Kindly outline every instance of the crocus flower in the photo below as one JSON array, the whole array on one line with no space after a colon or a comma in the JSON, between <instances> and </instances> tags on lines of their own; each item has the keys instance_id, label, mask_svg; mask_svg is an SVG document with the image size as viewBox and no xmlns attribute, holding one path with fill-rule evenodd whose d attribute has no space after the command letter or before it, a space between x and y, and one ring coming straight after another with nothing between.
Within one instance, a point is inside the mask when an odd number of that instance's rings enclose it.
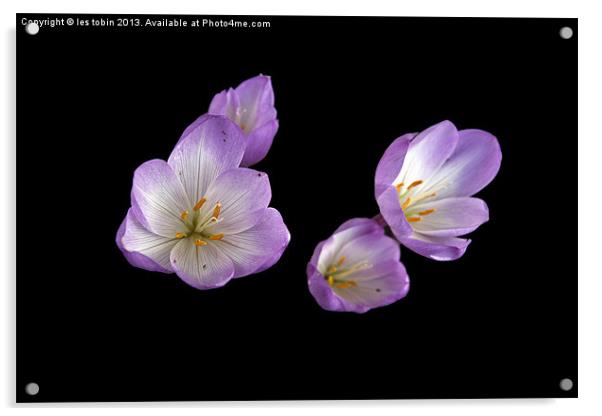
<instances>
[{"instance_id":1,"label":"crocus flower","mask_svg":"<svg viewBox=\"0 0 602 416\"><path fill-rule=\"evenodd\" d=\"M474 129L458 131L450 121L443 121L418 134L406 134L395 140L385 152L378 165L375 178L375 193L381 214L399 241L408 248L424 256L437 260L455 260L463 255L470 241L459 237L471 232L489 219L487 204L480 199L471 197L489 183L497 174L501 161L501 151L497 139L488 132Z\"/></svg>"},{"instance_id":2,"label":"crocus flower","mask_svg":"<svg viewBox=\"0 0 602 416\"><path fill-rule=\"evenodd\" d=\"M405 269L399 260L400 254L399 243L384 234L384 230L376 221L365 218L356 218L343 223L330 238L318 244L307 268L309 290L322 308L332 311L342 311L362 313L374 308L390 304L404 297L409 289L409 279Z\"/></svg>"},{"instance_id":3,"label":"crocus flower","mask_svg":"<svg viewBox=\"0 0 602 416\"><path fill-rule=\"evenodd\" d=\"M255 170L239 167L244 151L244 138L239 127L223 116L207 116L204 121L187 130L185 135L175 147L167 162L156 159L144 163L135 171L131 196L132 205L117 234L117 244L132 265L148 270L169 273L175 272L185 282L199 289L208 289L223 286L232 278L245 276L271 267L280 258L290 239L290 235L278 211L268 206L272 195L267 174Z\"/></svg>"},{"instance_id":4,"label":"crocus flower","mask_svg":"<svg viewBox=\"0 0 602 416\"><path fill-rule=\"evenodd\" d=\"M214 96L209 108L209 114L224 115L234 122L243 130L246 140L246 149L241 165L247 167L256 164L265 157L272 144L273 139L278 129L277 113L274 104L274 95L271 80L269 76L260 75L242 82L237 88L225 90Z\"/></svg>"}]
</instances>

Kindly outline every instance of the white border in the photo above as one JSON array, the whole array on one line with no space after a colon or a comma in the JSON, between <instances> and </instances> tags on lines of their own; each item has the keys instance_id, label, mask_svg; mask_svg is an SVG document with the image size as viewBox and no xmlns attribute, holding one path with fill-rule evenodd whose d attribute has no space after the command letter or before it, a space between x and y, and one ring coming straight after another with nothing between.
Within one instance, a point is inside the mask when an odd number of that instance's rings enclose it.
<instances>
[{"instance_id":1,"label":"white border","mask_svg":"<svg viewBox=\"0 0 602 416\"><path fill-rule=\"evenodd\" d=\"M166 0L129 1L111 0L83 2L75 0L35 1L5 1L0 4L3 29L1 69L4 96L0 104L0 125L4 133L0 146L0 223L1 227L0 264L3 268L1 293L0 350L2 375L0 379L0 403L14 411L14 353L15 225L15 127L14 46L15 12L94 13L269 14L334 15L461 16L522 17L579 17L579 23L579 272L579 399L549 400L451 400L429 401L339 402L158 403L142 404L113 404L45 406L20 405L20 411L28 414L40 409L51 415L104 413L108 411L120 413L137 406L152 414L163 413L168 406L192 414L228 414L241 412L251 415L305 414L309 411L321 415L343 410L348 415L364 415L370 412L381 415L418 414L429 415L443 413L450 416L526 414L533 415L602 414L602 351L600 319L602 315L602 275L599 264L602 253L601 239L602 183L601 176L602 140L600 126L602 118L601 100L602 54L601 17L596 0L533 1L521 0L490 1L460 0L428 0L397 2L381 0L355 1L306 0L292 4L278 0L230 1L224 0L213 2ZM535 212L539 209L553 209L558 211L558 223L550 225L551 229L562 226L562 220L574 218L573 202L560 199L551 206L541 206L549 201L537 194L537 185L525 178L525 186L533 186L534 201L520 201ZM532 236L517 223L517 237L532 239L536 245L538 236ZM564 172L561 164L556 172L550 172L550 180ZM540 142L545 151L546 137L533 137ZM536 262L549 261L554 259L532 259Z\"/></svg>"}]
</instances>

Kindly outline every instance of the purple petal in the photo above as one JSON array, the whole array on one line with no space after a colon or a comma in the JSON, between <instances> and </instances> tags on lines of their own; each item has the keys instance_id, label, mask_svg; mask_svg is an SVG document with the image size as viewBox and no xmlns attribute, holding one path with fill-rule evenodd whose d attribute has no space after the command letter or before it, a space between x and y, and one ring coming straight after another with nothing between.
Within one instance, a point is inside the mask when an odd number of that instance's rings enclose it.
<instances>
[{"instance_id":1,"label":"purple petal","mask_svg":"<svg viewBox=\"0 0 602 416\"><path fill-rule=\"evenodd\" d=\"M148 230L164 237L173 238L177 232L185 232L186 228L180 217L181 213L190 208L190 202L179 180L169 165L164 160L154 159L144 163L135 171L132 192L132 210L138 221Z\"/></svg>"},{"instance_id":2,"label":"purple petal","mask_svg":"<svg viewBox=\"0 0 602 416\"><path fill-rule=\"evenodd\" d=\"M274 95L270 77L268 76L260 75L253 78L243 81L236 89L242 111L239 120L239 124L247 133L260 126L276 118L276 111L274 107Z\"/></svg>"},{"instance_id":3,"label":"purple petal","mask_svg":"<svg viewBox=\"0 0 602 416\"><path fill-rule=\"evenodd\" d=\"M399 260L400 256L400 250L399 243L394 239L384 236L384 230L381 228L379 233L375 233L367 234L357 237L343 245L338 252L338 256L346 256L345 264L356 264L364 261L373 264L377 264L387 259Z\"/></svg>"},{"instance_id":4,"label":"purple petal","mask_svg":"<svg viewBox=\"0 0 602 416\"><path fill-rule=\"evenodd\" d=\"M387 305L405 296L409 288L409 280L405 269L399 260L399 244L394 240L384 235L384 230L375 221L367 219L353 219L342 225L329 239L322 242L317 246L307 268L308 282L310 291L320 306L326 310L362 313L373 308ZM330 285L326 276L331 274L335 277L334 283ZM343 284L349 282L349 287Z\"/></svg>"},{"instance_id":5,"label":"purple petal","mask_svg":"<svg viewBox=\"0 0 602 416\"><path fill-rule=\"evenodd\" d=\"M193 205L204 196L211 182L224 171L238 167L244 153L244 139L243 134L239 127L223 116L208 116L193 129L177 144L169 158L168 162L180 179Z\"/></svg>"},{"instance_id":6,"label":"purple petal","mask_svg":"<svg viewBox=\"0 0 602 416\"><path fill-rule=\"evenodd\" d=\"M236 168L225 172L215 179L207 191L207 201L204 205L211 209L217 202L221 204L220 222L211 229L213 233L235 234L251 228L262 218L271 198L271 190L268 175L262 172L246 168Z\"/></svg>"},{"instance_id":7,"label":"purple petal","mask_svg":"<svg viewBox=\"0 0 602 416\"><path fill-rule=\"evenodd\" d=\"M325 276L315 264L321 261L324 247L329 243L333 243L330 239L319 244L307 269L309 289L320 306L326 310L362 313L376 307L384 306L403 298L409 290L409 279L404 267L399 261L399 247L396 241L382 234L372 233L362 235L348 242L338 254L343 259L338 268L352 267L359 263L372 262L368 268L359 270L349 275L348 279L355 284L349 287L339 287L335 284L331 286Z\"/></svg>"},{"instance_id":8,"label":"purple petal","mask_svg":"<svg viewBox=\"0 0 602 416\"><path fill-rule=\"evenodd\" d=\"M465 253L467 247L470 243L470 240L453 237L439 237L427 236L415 233L411 236L400 239L400 241L403 245L417 253L429 258L440 261L446 261L458 259Z\"/></svg>"},{"instance_id":9,"label":"purple petal","mask_svg":"<svg viewBox=\"0 0 602 416\"><path fill-rule=\"evenodd\" d=\"M462 197L457 198L448 198L431 202L426 202L415 207L411 207L411 212L419 212L434 209L434 212L421 217L421 221L414 223L413 226L414 231L425 235L437 237L452 237L464 235L473 231L489 219L489 215L488 208L485 202L478 198Z\"/></svg>"},{"instance_id":10,"label":"purple petal","mask_svg":"<svg viewBox=\"0 0 602 416\"><path fill-rule=\"evenodd\" d=\"M190 238L186 238L179 241L172 250L170 260L173 269L180 278L188 284L196 288L204 290L220 287L226 284L234 276L234 266L228 257L212 242L207 245L198 247L194 243L194 239Z\"/></svg>"},{"instance_id":11,"label":"purple petal","mask_svg":"<svg viewBox=\"0 0 602 416\"><path fill-rule=\"evenodd\" d=\"M454 152L431 181L430 187L439 185L443 188L438 194L438 198L443 198L451 196L472 196L490 183L499 171L502 156L500 147L496 137L485 131L473 129L460 131L458 144Z\"/></svg>"},{"instance_id":12,"label":"purple petal","mask_svg":"<svg viewBox=\"0 0 602 416\"><path fill-rule=\"evenodd\" d=\"M377 198L385 191L387 187L391 186L400 173L411 140L415 137L416 133L409 133L397 138L386 150L378 164L375 176L375 197Z\"/></svg>"},{"instance_id":13,"label":"purple petal","mask_svg":"<svg viewBox=\"0 0 602 416\"><path fill-rule=\"evenodd\" d=\"M412 233L412 227L407 221L404 213L402 209L397 191L393 186L389 186L377 199L380 210L382 216L390 227L394 235L399 239Z\"/></svg>"},{"instance_id":14,"label":"purple petal","mask_svg":"<svg viewBox=\"0 0 602 416\"><path fill-rule=\"evenodd\" d=\"M290 234L279 212L272 208L267 208L260 222L253 227L240 233L226 236L221 240L216 242L218 249L228 256L233 263L235 271L233 277L241 277L264 270L276 263L286 248L290 240Z\"/></svg>"},{"instance_id":15,"label":"purple petal","mask_svg":"<svg viewBox=\"0 0 602 416\"><path fill-rule=\"evenodd\" d=\"M364 218L355 218L347 221L337 228L331 237L323 243L323 247L316 256L316 251L310 262L319 268L324 268L325 264L336 261L335 257L345 245L361 236L372 234L383 235L384 229L372 219Z\"/></svg>"},{"instance_id":16,"label":"purple petal","mask_svg":"<svg viewBox=\"0 0 602 416\"><path fill-rule=\"evenodd\" d=\"M197 118L196 120L185 129L183 133L180 137L176 145L178 144L184 139L189 136L191 132L198 128L200 125L212 117L210 115L206 113Z\"/></svg>"},{"instance_id":17,"label":"purple petal","mask_svg":"<svg viewBox=\"0 0 602 416\"><path fill-rule=\"evenodd\" d=\"M116 236L116 242L118 247L128 261L132 266L151 271L166 273L173 273L169 261L169 253L171 249L167 243L165 238L149 232L137 221L130 209L120 226ZM133 251L129 251L124 248L123 240L126 233L126 227L128 236L128 248L138 248L141 252ZM165 252L167 255L167 261L164 261ZM157 261L152 260L151 257L156 258Z\"/></svg>"},{"instance_id":18,"label":"purple petal","mask_svg":"<svg viewBox=\"0 0 602 416\"><path fill-rule=\"evenodd\" d=\"M432 177L453 153L458 141L458 133L456 127L449 121L444 121L431 127L420 133L411 141L400 173L395 182L404 182L406 186L415 181L421 180L425 181Z\"/></svg>"},{"instance_id":19,"label":"purple petal","mask_svg":"<svg viewBox=\"0 0 602 416\"><path fill-rule=\"evenodd\" d=\"M387 260L376 265L371 269L358 273L353 277L358 286L344 289L334 288L334 291L341 300L345 311L351 311L361 313L371 309L388 305L406 296L409 290L409 278L404 266L397 260Z\"/></svg>"},{"instance_id":20,"label":"purple petal","mask_svg":"<svg viewBox=\"0 0 602 416\"><path fill-rule=\"evenodd\" d=\"M329 285L325 278L317 269L314 265L309 264L307 270L309 291L322 308L329 311L345 311L348 309L353 309L353 306L348 306L346 302L335 293ZM367 311L368 307L360 307L361 312L358 313Z\"/></svg>"},{"instance_id":21,"label":"purple petal","mask_svg":"<svg viewBox=\"0 0 602 416\"><path fill-rule=\"evenodd\" d=\"M271 120L252 131L246 136L246 150L240 166L252 166L265 158L271 146L279 126L278 120Z\"/></svg>"},{"instance_id":22,"label":"purple petal","mask_svg":"<svg viewBox=\"0 0 602 416\"><path fill-rule=\"evenodd\" d=\"M210 104L209 109L210 114L218 115L222 115L227 117L232 121L236 122L237 112L240 104L238 94L231 88L222 92L214 96Z\"/></svg>"}]
</instances>

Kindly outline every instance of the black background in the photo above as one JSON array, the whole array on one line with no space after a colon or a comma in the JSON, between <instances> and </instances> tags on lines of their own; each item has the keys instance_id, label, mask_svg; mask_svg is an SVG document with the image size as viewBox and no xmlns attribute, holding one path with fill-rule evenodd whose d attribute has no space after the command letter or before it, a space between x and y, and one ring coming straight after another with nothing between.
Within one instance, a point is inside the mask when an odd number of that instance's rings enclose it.
<instances>
[{"instance_id":1,"label":"black background","mask_svg":"<svg viewBox=\"0 0 602 416\"><path fill-rule=\"evenodd\" d=\"M26 35L20 19L46 16L17 16L18 164L17 401L92 401L538 397L577 397L577 21L573 19L499 19L254 17L272 22L270 29L42 28L37 36ZM267 272L229 282L224 288L198 292L173 276L131 268L115 245L115 233L129 206L132 175L136 167L150 158L166 159L185 127L206 110L213 94L260 73L272 75L280 127L269 155L256 168L269 173L273 194L272 205L281 212L293 237L281 261ZM501 172L479 196L489 203L491 220L469 236L473 241L464 257L454 262L434 262L403 248L401 257L411 277L411 289L405 300L361 315L323 311L307 290L305 268L315 246L348 218L376 215L372 177L383 151L398 135L423 129L445 118L460 128L481 128L498 136L503 154ZM26 396L23 386L32 381L41 385L38 396ZM559 28L570 24L576 35L570 40L560 39ZM567 376L576 383L572 391L563 393L558 382Z\"/></svg>"}]
</instances>

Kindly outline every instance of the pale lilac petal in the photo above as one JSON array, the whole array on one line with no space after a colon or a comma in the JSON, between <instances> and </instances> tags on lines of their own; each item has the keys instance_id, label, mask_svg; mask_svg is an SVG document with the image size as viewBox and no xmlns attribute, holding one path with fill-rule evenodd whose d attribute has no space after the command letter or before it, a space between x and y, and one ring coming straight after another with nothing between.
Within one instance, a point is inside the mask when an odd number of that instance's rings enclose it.
<instances>
[{"instance_id":1,"label":"pale lilac petal","mask_svg":"<svg viewBox=\"0 0 602 416\"><path fill-rule=\"evenodd\" d=\"M238 95L235 90L231 88L220 93L215 95L210 104L209 109L209 114L219 115L223 115L227 117L232 121L236 121L237 111L240 104L239 100Z\"/></svg>"},{"instance_id":2,"label":"pale lilac petal","mask_svg":"<svg viewBox=\"0 0 602 416\"><path fill-rule=\"evenodd\" d=\"M423 235L415 232L413 235L400 239L400 241L403 245L417 253L429 258L440 261L446 261L458 259L464 254L471 240L454 237L436 237Z\"/></svg>"},{"instance_id":3,"label":"pale lilac petal","mask_svg":"<svg viewBox=\"0 0 602 416\"><path fill-rule=\"evenodd\" d=\"M136 219L130 209L120 226L116 236L116 242L118 247L128 261L132 266L151 271L166 273L173 273L169 260L169 254L171 250L170 240L147 231ZM137 249L141 251L129 251L124 248L123 240L126 233L126 227L128 236L128 247L131 249Z\"/></svg>"},{"instance_id":4,"label":"pale lilac petal","mask_svg":"<svg viewBox=\"0 0 602 416\"><path fill-rule=\"evenodd\" d=\"M262 125L276 118L276 111L274 107L274 95L270 76L259 75L253 78L243 81L236 89L239 98L240 108L242 109L239 120L239 124L245 132L249 132Z\"/></svg>"},{"instance_id":5,"label":"pale lilac petal","mask_svg":"<svg viewBox=\"0 0 602 416\"><path fill-rule=\"evenodd\" d=\"M224 171L238 167L244 153L244 139L243 134L239 127L223 116L208 116L193 129L177 144L168 160L169 164L180 179L193 205L205 195L212 181Z\"/></svg>"},{"instance_id":6,"label":"pale lilac petal","mask_svg":"<svg viewBox=\"0 0 602 416\"><path fill-rule=\"evenodd\" d=\"M179 241L172 250L170 258L172 268L180 278L188 284L196 288L205 290L220 287L226 284L234 276L234 267L231 261L224 253L220 251L216 245L211 243L204 246L195 246L193 238L186 238Z\"/></svg>"},{"instance_id":7,"label":"pale lilac petal","mask_svg":"<svg viewBox=\"0 0 602 416\"><path fill-rule=\"evenodd\" d=\"M405 157L409 147L411 140L415 137L416 133L409 133L397 138L386 150L378 164L375 176L375 197L378 198L388 187L392 185L399 174L403 165Z\"/></svg>"},{"instance_id":8,"label":"pale lilac petal","mask_svg":"<svg viewBox=\"0 0 602 416\"><path fill-rule=\"evenodd\" d=\"M413 229L406 219L400 203L398 192L393 186L390 186L376 199L382 216L390 227L392 232L398 239L411 234Z\"/></svg>"},{"instance_id":9,"label":"pale lilac petal","mask_svg":"<svg viewBox=\"0 0 602 416\"><path fill-rule=\"evenodd\" d=\"M190 208L190 202L180 182L169 165L163 160L155 159L144 163L135 171L131 196L132 200L132 210L137 219L147 230L164 237L173 238L177 232L185 232L186 228L180 217L181 213Z\"/></svg>"},{"instance_id":10,"label":"pale lilac petal","mask_svg":"<svg viewBox=\"0 0 602 416\"><path fill-rule=\"evenodd\" d=\"M307 268L308 282L308 287L310 292L319 305L324 309L330 311L345 311L349 309L353 309L353 306L349 305L332 290L324 276L322 275L314 265L310 263ZM368 311L367 307L361 308L362 312Z\"/></svg>"},{"instance_id":11,"label":"pale lilac petal","mask_svg":"<svg viewBox=\"0 0 602 416\"><path fill-rule=\"evenodd\" d=\"M451 196L472 196L492 181L499 171L502 155L498 140L491 134L481 130L472 129L460 131L458 144L454 152L437 173L429 182L424 185L427 189L438 189L438 198L445 198Z\"/></svg>"},{"instance_id":12,"label":"pale lilac petal","mask_svg":"<svg viewBox=\"0 0 602 416\"><path fill-rule=\"evenodd\" d=\"M413 212L423 212L427 210L434 209L435 211L427 215L421 217L421 221L413 223L413 227L414 231L425 235L439 237L452 237L464 235L473 231L489 219L489 214L487 204L482 200L477 198L465 197L448 198L431 202L426 202L410 208L409 216Z\"/></svg>"},{"instance_id":13,"label":"pale lilac petal","mask_svg":"<svg viewBox=\"0 0 602 416\"><path fill-rule=\"evenodd\" d=\"M343 264L354 264L362 262L367 262L371 264L376 265L386 259L394 259L398 260L400 256L400 250L399 243L395 240L389 237L383 238L384 231L381 227L380 233L373 233L360 236L351 240L342 246L338 253L338 256L344 256L346 260Z\"/></svg>"},{"instance_id":14,"label":"pale lilac petal","mask_svg":"<svg viewBox=\"0 0 602 416\"><path fill-rule=\"evenodd\" d=\"M251 228L240 233L226 236L221 240L215 242L218 249L224 253L232 261L235 270L234 277L241 277L264 270L275 263L284 251L290 240L290 234L279 212L272 208L268 208L259 222Z\"/></svg>"},{"instance_id":15,"label":"pale lilac petal","mask_svg":"<svg viewBox=\"0 0 602 416\"><path fill-rule=\"evenodd\" d=\"M409 288L409 279L404 267L399 260L399 246L396 241L384 235L384 230L375 221L367 219L355 219L347 222L330 238L318 244L307 267L308 285L310 291L320 306L327 310L363 313L373 308L388 305L405 296ZM335 279L332 285L328 283L328 277L331 273ZM357 233L354 228L363 229ZM341 285L348 282L349 286ZM330 260L324 261L325 256ZM372 227L367 225L372 222Z\"/></svg>"},{"instance_id":16,"label":"pale lilac petal","mask_svg":"<svg viewBox=\"0 0 602 416\"><path fill-rule=\"evenodd\" d=\"M211 228L213 233L223 233L227 235L239 233L252 227L262 218L271 198L271 190L268 175L262 172L246 168L237 168L222 173L211 185L206 194L207 201L203 206L210 210L218 201L221 205L220 222Z\"/></svg>"},{"instance_id":17,"label":"pale lilac petal","mask_svg":"<svg viewBox=\"0 0 602 416\"><path fill-rule=\"evenodd\" d=\"M372 219L364 218L355 218L347 221L337 228L331 237L325 241L319 253L314 252L311 262L319 269L324 269L328 263L336 261L336 257L342 248L349 242L361 236L371 234L376 234L381 235L384 231L382 227Z\"/></svg>"},{"instance_id":18,"label":"pale lilac petal","mask_svg":"<svg viewBox=\"0 0 602 416\"><path fill-rule=\"evenodd\" d=\"M210 114L205 113L197 118L197 119L186 128L183 133L180 137L176 145L180 143L181 141L189 136L191 132L198 128L200 125L212 117L211 116Z\"/></svg>"},{"instance_id":19,"label":"pale lilac petal","mask_svg":"<svg viewBox=\"0 0 602 416\"><path fill-rule=\"evenodd\" d=\"M406 296L409 290L410 285L409 278L404 266L397 260L387 260L373 266L373 268L358 273L354 275L354 279L357 284L356 287L341 289L335 287L333 290L342 301L344 307L344 311L349 311L361 313L374 308L388 305Z\"/></svg>"},{"instance_id":20,"label":"pale lilac petal","mask_svg":"<svg viewBox=\"0 0 602 416\"><path fill-rule=\"evenodd\" d=\"M271 120L259 127L249 133L246 138L246 150L240 166L252 166L265 158L271 146L279 126L278 120Z\"/></svg>"},{"instance_id":21,"label":"pale lilac petal","mask_svg":"<svg viewBox=\"0 0 602 416\"><path fill-rule=\"evenodd\" d=\"M431 127L420 133L411 141L400 173L396 179L395 184L402 182L408 185L413 182L419 180L426 181L434 175L444 163L453 153L458 141L458 132L455 126L449 121L443 121Z\"/></svg>"},{"instance_id":22,"label":"pale lilac petal","mask_svg":"<svg viewBox=\"0 0 602 416\"><path fill-rule=\"evenodd\" d=\"M409 289L409 278L403 265L398 260L384 259L371 269L353 276L357 286L343 289L330 286L324 275L312 264L308 264L307 272L308 278L308 285L310 292L323 309L333 311L363 313L371 309L388 305L406 296Z\"/></svg>"}]
</instances>

